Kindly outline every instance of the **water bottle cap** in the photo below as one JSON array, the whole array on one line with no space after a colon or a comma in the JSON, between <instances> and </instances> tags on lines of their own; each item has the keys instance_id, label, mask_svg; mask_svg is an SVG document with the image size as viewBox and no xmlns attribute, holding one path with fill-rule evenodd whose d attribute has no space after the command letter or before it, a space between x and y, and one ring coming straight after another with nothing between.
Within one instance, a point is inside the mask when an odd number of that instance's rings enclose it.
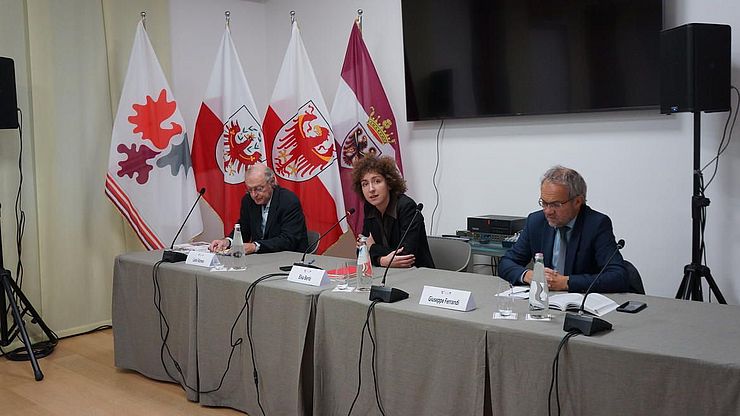
<instances>
[{"instance_id":1,"label":"water bottle cap","mask_svg":"<svg viewBox=\"0 0 740 416\"><path fill-rule=\"evenodd\" d=\"M536 253L535 255L535 259L544 259L544 254L542 253Z\"/></svg>"},{"instance_id":2,"label":"water bottle cap","mask_svg":"<svg viewBox=\"0 0 740 416\"><path fill-rule=\"evenodd\" d=\"M367 237L365 236L360 236L359 240L361 243L365 243L367 241Z\"/></svg>"}]
</instances>

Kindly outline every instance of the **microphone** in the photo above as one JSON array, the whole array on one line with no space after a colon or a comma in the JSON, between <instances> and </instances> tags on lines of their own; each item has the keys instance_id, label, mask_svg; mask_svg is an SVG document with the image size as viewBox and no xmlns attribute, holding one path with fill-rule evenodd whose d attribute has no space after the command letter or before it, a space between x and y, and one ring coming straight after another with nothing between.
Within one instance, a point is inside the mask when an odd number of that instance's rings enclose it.
<instances>
[{"instance_id":1,"label":"microphone","mask_svg":"<svg viewBox=\"0 0 740 416\"><path fill-rule=\"evenodd\" d=\"M306 264L305 261L306 256L309 251L312 251L313 248L317 247L321 239L325 236L337 226L344 220L355 212L355 208L350 208L343 217L339 219L336 223L321 235L319 237L314 243L308 245L301 258L300 262L293 263L294 265L299 266L312 268L316 269L320 269L320 267L310 264ZM293 267L289 265L287 266L281 266L278 268L282 271L290 271Z\"/></svg>"},{"instance_id":2,"label":"microphone","mask_svg":"<svg viewBox=\"0 0 740 416\"><path fill-rule=\"evenodd\" d=\"M414 222L414 221L423 208L423 203L419 203L416 207L413 217L403 234L385 270L381 284L371 286L371 290L369 298L372 301L378 300L376 301L387 303L393 303L397 301L403 300L409 297L408 293L399 289L391 288L385 286L387 274L396 255L399 249L402 245L406 236Z\"/></svg>"},{"instance_id":3,"label":"microphone","mask_svg":"<svg viewBox=\"0 0 740 416\"><path fill-rule=\"evenodd\" d=\"M588 295L595 284L618 251L624 247L625 241L621 239L617 242L617 246L605 264L586 290L583 297L582 303L577 313L567 313L564 321L563 330L567 332L574 330L579 332L587 336L612 329L612 324L600 318L583 314L586 300Z\"/></svg>"},{"instance_id":4,"label":"microphone","mask_svg":"<svg viewBox=\"0 0 740 416\"><path fill-rule=\"evenodd\" d=\"M199 190L199 194L182 224L173 239L171 244L169 248L164 251L162 258L162 262L170 263L174 263L184 261L187 259L187 254L175 251L173 249L175 242L179 236L193 211L197 205L199 201L206 191L205 186Z\"/></svg>"}]
</instances>

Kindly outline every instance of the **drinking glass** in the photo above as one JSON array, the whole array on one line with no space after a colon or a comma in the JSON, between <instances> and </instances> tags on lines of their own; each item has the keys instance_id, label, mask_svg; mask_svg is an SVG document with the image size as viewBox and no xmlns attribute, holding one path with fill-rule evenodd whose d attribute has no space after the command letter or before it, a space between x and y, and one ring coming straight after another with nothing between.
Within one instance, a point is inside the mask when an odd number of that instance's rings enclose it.
<instances>
[{"instance_id":1,"label":"drinking glass","mask_svg":"<svg viewBox=\"0 0 740 416\"><path fill-rule=\"evenodd\" d=\"M503 281L499 283L496 293L496 301L497 309L499 313L502 317L507 317L512 314L513 306L513 299L511 295L512 285L508 281Z\"/></svg>"},{"instance_id":2,"label":"drinking glass","mask_svg":"<svg viewBox=\"0 0 740 416\"><path fill-rule=\"evenodd\" d=\"M347 288L348 282L351 277L351 268L354 264L354 262L348 261L339 262L336 266L337 267L334 275L332 276L336 284L336 287L343 289Z\"/></svg>"}]
</instances>

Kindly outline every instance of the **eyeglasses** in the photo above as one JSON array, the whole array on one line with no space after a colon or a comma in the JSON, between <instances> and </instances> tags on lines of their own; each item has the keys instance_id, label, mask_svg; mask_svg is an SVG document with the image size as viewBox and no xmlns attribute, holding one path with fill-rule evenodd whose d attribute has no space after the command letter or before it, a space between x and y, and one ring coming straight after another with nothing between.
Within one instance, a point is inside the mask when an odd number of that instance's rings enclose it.
<instances>
[{"instance_id":1,"label":"eyeglasses","mask_svg":"<svg viewBox=\"0 0 740 416\"><path fill-rule=\"evenodd\" d=\"M565 201L560 202L562 201L548 202L544 201L540 198L537 203L544 209L546 209L550 208L555 210L559 209L565 204L566 204L576 198L574 197L571 198Z\"/></svg>"},{"instance_id":2,"label":"eyeglasses","mask_svg":"<svg viewBox=\"0 0 740 416\"><path fill-rule=\"evenodd\" d=\"M265 185L261 185L255 187L249 188L247 192L250 194L254 195L255 194L259 194L263 193L266 189L266 187Z\"/></svg>"}]
</instances>

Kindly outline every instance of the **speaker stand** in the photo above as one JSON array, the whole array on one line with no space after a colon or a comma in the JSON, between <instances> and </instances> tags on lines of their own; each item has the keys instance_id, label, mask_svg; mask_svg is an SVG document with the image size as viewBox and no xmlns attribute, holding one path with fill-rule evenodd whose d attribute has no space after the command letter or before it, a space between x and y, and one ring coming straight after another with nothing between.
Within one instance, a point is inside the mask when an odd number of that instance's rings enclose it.
<instances>
[{"instance_id":1,"label":"speaker stand","mask_svg":"<svg viewBox=\"0 0 740 416\"><path fill-rule=\"evenodd\" d=\"M727 304L725 299L711 274L710 269L702 264L703 248L701 244L703 211L710 204L710 200L704 196L702 189L702 176L700 164L700 134L701 130L700 111L693 112L694 118L693 178L692 215L692 259L691 264L686 265L684 269L684 275L676 295L676 299L703 301L702 288L702 277L706 279L709 289L720 304Z\"/></svg>"},{"instance_id":2,"label":"speaker stand","mask_svg":"<svg viewBox=\"0 0 740 416\"><path fill-rule=\"evenodd\" d=\"M23 318L27 313L31 315L31 322L38 325L47 336L52 351L58 339L56 335L46 324L13 279L9 270L5 269L3 263L2 236L2 229L0 229L0 347L7 347L19 334L27 355L21 356L31 362L36 381L41 381L44 377L37 360L37 355L44 357L38 352L34 351L34 347L29 338ZM9 326L6 315L9 304L14 323ZM10 358L9 352L6 357Z\"/></svg>"}]
</instances>

